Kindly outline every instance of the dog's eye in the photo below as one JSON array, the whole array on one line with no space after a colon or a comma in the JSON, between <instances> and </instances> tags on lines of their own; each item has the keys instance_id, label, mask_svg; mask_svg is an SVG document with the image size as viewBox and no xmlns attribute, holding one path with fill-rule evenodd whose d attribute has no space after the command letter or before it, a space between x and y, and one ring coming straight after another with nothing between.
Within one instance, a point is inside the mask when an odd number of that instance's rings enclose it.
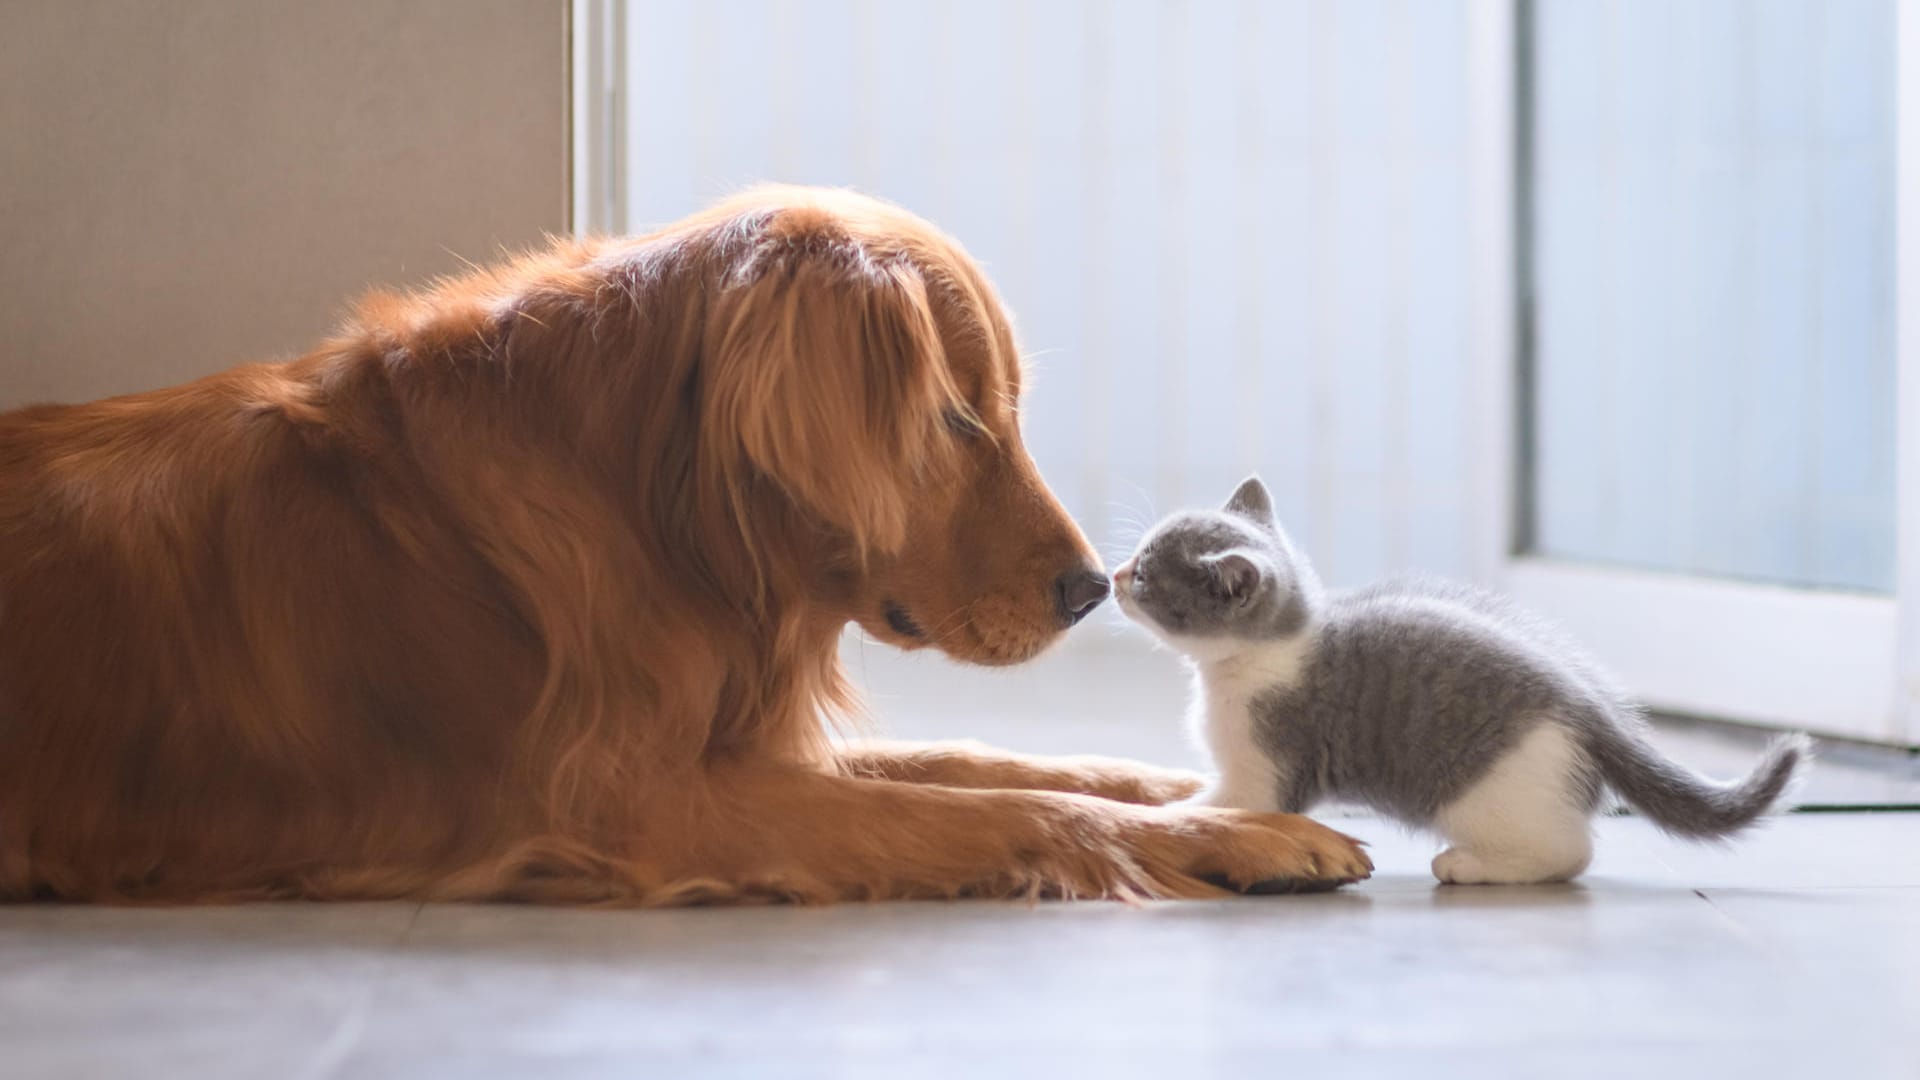
<instances>
[{"instance_id":1,"label":"dog's eye","mask_svg":"<svg viewBox=\"0 0 1920 1080\"><path fill-rule=\"evenodd\" d=\"M984 426L975 414L969 409L959 406L949 406L943 413L944 420L949 431L964 439L975 439L984 434Z\"/></svg>"}]
</instances>

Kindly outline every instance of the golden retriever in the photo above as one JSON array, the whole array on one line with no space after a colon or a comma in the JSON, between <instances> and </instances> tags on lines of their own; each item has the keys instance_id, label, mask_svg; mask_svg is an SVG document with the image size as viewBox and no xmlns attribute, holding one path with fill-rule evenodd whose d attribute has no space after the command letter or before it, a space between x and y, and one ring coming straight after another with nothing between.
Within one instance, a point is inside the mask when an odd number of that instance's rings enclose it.
<instances>
[{"instance_id":1,"label":"golden retriever","mask_svg":"<svg viewBox=\"0 0 1920 1080\"><path fill-rule=\"evenodd\" d=\"M1364 877L1370 865L1354 841L1302 817L1161 806L1193 790L1187 775L1106 759L1031 760L974 747L838 743L822 720L851 706L835 646L849 619L885 641L994 665L1032 658L1107 592L1095 556L1023 452L1018 416L1022 373L1008 318L981 272L954 241L899 208L843 191L761 188L646 237L574 242L411 294L368 298L338 336L293 362L243 366L175 389L0 415L0 898L189 902L272 897L488 899L624 904L1007 895L1185 898L1276 879L1323 887Z\"/></svg>"}]
</instances>

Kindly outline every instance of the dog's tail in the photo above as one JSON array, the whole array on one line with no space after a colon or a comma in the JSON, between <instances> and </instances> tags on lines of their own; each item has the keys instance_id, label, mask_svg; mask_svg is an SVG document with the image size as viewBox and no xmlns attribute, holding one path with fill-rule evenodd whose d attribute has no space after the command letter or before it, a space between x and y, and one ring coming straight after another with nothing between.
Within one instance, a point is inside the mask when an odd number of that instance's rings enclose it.
<instances>
[{"instance_id":1,"label":"dog's tail","mask_svg":"<svg viewBox=\"0 0 1920 1080\"><path fill-rule=\"evenodd\" d=\"M1756 766L1738 781L1723 783L1706 778L1664 757L1641 736L1635 726L1608 720L1588 725L1582 735L1588 755L1601 778L1629 804L1669 834L1694 839L1725 839L1752 825L1784 795L1812 756L1811 741L1803 734L1780 735L1768 744Z\"/></svg>"}]
</instances>

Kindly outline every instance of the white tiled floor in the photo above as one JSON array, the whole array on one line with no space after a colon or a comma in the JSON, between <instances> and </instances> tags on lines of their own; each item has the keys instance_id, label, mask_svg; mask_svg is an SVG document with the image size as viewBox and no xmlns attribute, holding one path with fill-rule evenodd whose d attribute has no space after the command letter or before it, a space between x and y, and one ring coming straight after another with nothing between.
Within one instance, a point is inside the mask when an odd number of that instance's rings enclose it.
<instances>
[{"instance_id":1,"label":"white tiled floor","mask_svg":"<svg viewBox=\"0 0 1920 1080\"><path fill-rule=\"evenodd\" d=\"M1367 817L1339 821L1374 844L1378 876L1340 894L1146 906L970 903L629 913L477 906L303 905L184 911L0 906L0 1077L539 1077L1424 1076L1920 1077L1920 814L1787 816L1733 849L1680 846L1629 817L1603 820L1595 869L1577 886L1513 889L1437 888L1425 869L1433 846ZM1025 677L881 660L872 654L866 672L896 735L979 735L1031 750L1101 750L1178 761L1179 677L1156 663L1063 657Z\"/></svg>"}]
</instances>

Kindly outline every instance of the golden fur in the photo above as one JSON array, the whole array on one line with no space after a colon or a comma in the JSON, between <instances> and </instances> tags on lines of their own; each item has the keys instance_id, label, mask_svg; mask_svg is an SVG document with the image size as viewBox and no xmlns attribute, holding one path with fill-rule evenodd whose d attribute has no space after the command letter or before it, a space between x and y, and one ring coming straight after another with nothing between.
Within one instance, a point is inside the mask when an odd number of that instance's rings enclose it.
<instances>
[{"instance_id":1,"label":"golden fur","mask_svg":"<svg viewBox=\"0 0 1920 1080\"><path fill-rule=\"evenodd\" d=\"M755 898L810 900L957 895L1194 896L1218 891L1202 878L1336 882L1365 876L1366 858L1347 838L1299 817L1151 806L1191 792L1184 775L1096 759L1029 760L966 746L834 748L821 719L850 705L835 646L848 619L886 640L990 664L1030 658L1063 630L1051 583L1094 558L1020 446L1018 357L1007 318L978 269L950 239L893 206L843 192L767 187L646 237L576 242L410 294L367 299L340 335L293 362L244 366L184 386L77 406L38 406L0 416L0 897L172 902L277 897L499 898L652 904Z\"/></svg>"}]
</instances>

